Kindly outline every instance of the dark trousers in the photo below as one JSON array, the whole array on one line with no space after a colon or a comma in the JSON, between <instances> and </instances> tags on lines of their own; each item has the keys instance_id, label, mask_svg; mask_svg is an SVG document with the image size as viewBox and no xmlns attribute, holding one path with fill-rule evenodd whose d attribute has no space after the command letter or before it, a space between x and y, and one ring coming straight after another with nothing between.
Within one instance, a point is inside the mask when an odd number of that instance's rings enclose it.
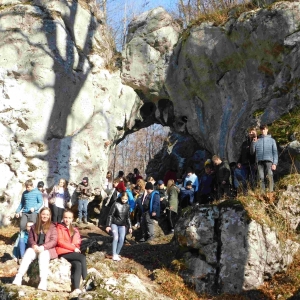
<instances>
[{"instance_id":1,"label":"dark trousers","mask_svg":"<svg viewBox=\"0 0 300 300\"><path fill-rule=\"evenodd\" d=\"M21 231L26 229L27 222L31 222L36 223L37 217L37 213L33 212L34 213L22 213L20 224L20 229Z\"/></svg>"},{"instance_id":2,"label":"dark trousers","mask_svg":"<svg viewBox=\"0 0 300 300\"><path fill-rule=\"evenodd\" d=\"M174 229L177 216L177 213L169 209L167 211L167 215L169 224L169 228L170 230Z\"/></svg>"},{"instance_id":3,"label":"dark trousers","mask_svg":"<svg viewBox=\"0 0 300 300\"><path fill-rule=\"evenodd\" d=\"M230 186L229 184L225 184L219 183L217 189L217 199L218 201L221 197L226 196L224 197L228 196L229 198L230 194Z\"/></svg>"},{"instance_id":4,"label":"dark trousers","mask_svg":"<svg viewBox=\"0 0 300 300\"><path fill-rule=\"evenodd\" d=\"M63 213L65 209L63 208L61 208L57 207L54 203L51 208L52 212L52 221L55 222L59 222L59 223L61 222L63 217Z\"/></svg>"},{"instance_id":5,"label":"dark trousers","mask_svg":"<svg viewBox=\"0 0 300 300\"><path fill-rule=\"evenodd\" d=\"M82 276L83 280L86 278L87 274L86 258L83 254L75 252L71 252L73 253L69 253L60 255L60 257L66 258L65 259L69 262L70 262L72 266L71 271L71 279L74 289L79 289L81 276Z\"/></svg>"},{"instance_id":6,"label":"dark trousers","mask_svg":"<svg viewBox=\"0 0 300 300\"><path fill-rule=\"evenodd\" d=\"M154 221L150 216L149 211L142 213L141 226L143 236L145 239L149 239L154 238Z\"/></svg>"}]
</instances>

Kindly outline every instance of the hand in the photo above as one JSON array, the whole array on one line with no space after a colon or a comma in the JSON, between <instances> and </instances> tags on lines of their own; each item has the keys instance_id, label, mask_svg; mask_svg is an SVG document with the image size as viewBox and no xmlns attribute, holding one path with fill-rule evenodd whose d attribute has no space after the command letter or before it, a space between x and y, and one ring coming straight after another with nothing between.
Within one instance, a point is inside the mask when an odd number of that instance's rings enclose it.
<instances>
[{"instance_id":1,"label":"hand","mask_svg":"<svg viewBox=\"0 0 300 300\"><path fill-rule=\"evenodd\" d=\"M276 169L276 165L274 164L272 164L271 168L274 172Z\"/></svg>"},{"instance_id":2,"label":"hand","mask_svg":"<svg viewBox=\"0 0 300 300\"><path fill-rule=\"evenodd\" d=\"M174 208L171 206L168 208L171 210Z\"/></svg>"},{"instance_id":3,"label":"hand","mask_svg":"<svg viewBox=\"0 0 300 300\"><path fill-rule=\"evenodd\" d=\"M130 228L129 231L130 234L132 234L132 228Z\"/></svg>"},{"instance_id":4,"label":"hand","mask_svg":"<svg viewBox=\"0 0 300 300\"><path fill-rule=\"evenodd\" d=\"M255 137L253 137L252 141L255 142L257 142L258 139L256 135Z\"/></svg>"},{"instance_id":5,"label":"hand","mask_svg":"<svg viewBox=\"0 0 300 300\"><path fill-rule=\"evenodd\" d=\"M160 198L160 201L163 201L164 198L162 198L164 197Z\"/></svg>"},{"instance_id":6,"label":"hand","mask_svg":"<svg viewBox=\"0 0 300 300\"><path fill-rule=\"evenodd\" d=\"M31 207L30 212L34 212L34 210L36 209L32 208Z\"/></svg>"},{"instance_id":7,"label":"hand","mask_svg":"<svg viewBox=\"0 0 300 300\"><path fill-rule=\"evenodd\" d=\"M76 248L75 247L74 252L81 253L80 249Z\"/></svg>"},{"instance_id":8,"label":"hand","mask_svg":"<svg viewBox=\"0 0 300 300\"><path fill-rule=\"evenodd\" d=\"M226 184L226 181L222 181L222 184Z\"/></svg>"},{"instance_id":9,"label":"hand","mask_svg":"<svg viewBox=\"0 0 300 300\"><path fill-rule=\"evenodd\" d=\"M38 249L39 254L40 253L44 251L44 246L39 246Z\"/></svg>"},{"instance_id":10,"label":"hand","mask_svg":"<svg viewBox=\"0 0 300 300\"><path fill-rule=\"evenodd\" d=\"M35 245L32 247L35 252L38 253L39 251L39 247L36 245Z\"/></svg>"},{"instance_id":11,"label":"hand","mask_svg":"<svg viewBox=\"0 0 300 300\"><path fill-rule=\"evenodd\" d=\"M20 216L19 213L16 213L15 216L17 218L21 217Z\"/></svg>"},{"instance_id":12,"label":"hand","mask_svg":"<svg viewBox=\"0 0 300 300\"><path fill-rule=\"evenodd\" d=\"M156 216L156 212L152 212L152 216Z\"/></svg>"},{"instance_id":13,"label":"hand","mask_svg":"<svg viewBox=\"0 0 300 300\"><path fill-rule=\"evenodd\" d=\"M108 234L111 230L111 227L106 227L106 231Z\"/></svg>"}]
</instances>

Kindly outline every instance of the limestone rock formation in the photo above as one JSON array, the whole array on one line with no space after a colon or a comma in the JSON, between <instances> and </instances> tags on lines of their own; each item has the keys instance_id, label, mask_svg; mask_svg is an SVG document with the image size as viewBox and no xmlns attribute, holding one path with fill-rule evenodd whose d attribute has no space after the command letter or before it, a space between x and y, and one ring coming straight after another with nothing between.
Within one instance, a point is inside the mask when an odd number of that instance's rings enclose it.
<instances>
[{"instance_id":1,"label":"limestone rock formation","mask_svg":"<svg viewBox=\"0 0 300 300\"><path fill-rule=\"evenodd\" d=\"M199 145L211 152L225 157L230 161L237 161L239 148L244 138L246 128L261 123L271 123L292 108L300 104L299 80L300 72L298 67L300 39L299 40L300 2L278 2L265 9L258 9L246 12L237 17L232 13L230 19L224 24L217 26L212 23L203 23L199 25L195 25L184 31L174 48L168 64L164 80L164 86L159 90L165 90L164 95L158 98L153 117L160 120L162 124L170 124L176 131L192 135ZM151 58L152 53L149 49L148 38L152 38L152 32L146 32L148 24L155 21L154 10L145 17L132 24L132 28L129 39L124 52L124 58L126 62L130 61L132 66L139 63L144 70L153 65ZM132 86L136 91L143 90L143 99L152 100L153 95L150 89L147 95L142 74L130 68L124 63L122 75L127 85ZM156 87L161 80L161 76L146 76L147 71L142 71L148 81L147 86ZM142 52L138 56L132 48L132 44L136 39L139 43L137 49ZM166 58L162 55L158 65L163 64ZM170 27L166 27L164 32L168 32Z\"/></svg>"},{"instance_id":2,"label":"limestone rock formation","mask_svg":"<svg viewBox=\"0 0 300 300\"><path fill-rule=\"evenodd\" d=\"M101 186L106 170L109 150L116 140L123 136L125 128L130 129L139 117L138 110L142 103L132 88L122 85L119 72L111 72L107 70L113 54L112 39L101 19L101 13L96 7L96 1L73 1L35 0L30 2L23 0L1 0L0 19L0 41L0 136L1 140L0 163L1 180L0 187L0 223L5 224L10 213L14 211L19 202L24 182L31 177L36 185L39 180L45 181L47 187L51 187L62 177L78 183L84 176L88 175L93 188Z\"/></svg>"},{"instance_id":3,"label":"limestone rock formation","mask_svg":"<svg viewBox=\"0 0 300 300\"><path fill-rule=\"evenodd\" d=\"M211 206L196 206L192 209L186 211L176 224L175 235L179 245L187 249L183 256L184 263L185 267L181 273L187 282L193 284L198 292L221 293L238 293L244 290L254 289L261 285L266 278L270 278L277 272L284 271L288 265L292 262L293 256L299 248L299 244L290 240L286 240L283 244L278 238L275 230L271 230L266 224L260 224L256 221L248 217L247 213L241 205L224 205L223 207Z\"/></svg>"}]
</instances>

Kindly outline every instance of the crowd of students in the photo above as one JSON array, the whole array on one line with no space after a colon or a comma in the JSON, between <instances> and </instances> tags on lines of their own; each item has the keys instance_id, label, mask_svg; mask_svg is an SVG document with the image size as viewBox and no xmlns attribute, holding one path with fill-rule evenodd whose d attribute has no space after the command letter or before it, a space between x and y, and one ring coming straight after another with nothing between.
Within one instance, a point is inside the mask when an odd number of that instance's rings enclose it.
<instances>
[{"instance_id":1,"label":"crowd of students","mask_svg":"<svg viewBox=\"0 0 300 300\"><path fill-rule=\"evenodd\" d=\"M154 224L161 216L167 219L169 229L168 233L172 234L180 211L188 206L199 204L208 204L215 200L226 200L239 190L246 194L249 187L253 189L258 181L262 190L265 190L267 180L269 191L273 191L273 172L276 168L278 161L276 143L268 134L268 127L262 124L261 128L262 134L258 137L255 129L250 129L247 140L243 143L239 162L230 164L216 155L204 162L204 170L197 176L192 167L188 167L181 177L174 168L168 170L163 179L148 177L145 181L137 168L126 176L123 171L119 171L118 175L114 180L111 171L107 172L104 189L107 193L104 206L109 210L106 220L106 231L113 236L112 249L112 260L121 261L120 253L128 230L131 234L133 228L142 230L142 237L139 242L150 241L154 239ZM20 264L18 272L12 284L21 285L23 277L32 261L38 257L40 272L40 280L39 289L46 290L47 286L48 269L50 258L63 257L72 264L72 283L75 293L81 293L80 280L86 278L87 274L85 257L80 251L81 238L77 228L72 225L74 214L70 209L72 204L66 180L62 178L48 195L41 180L35 189L31 180L25 182L26 189L23 194L15 216L20 219L20 232L14 249L13 254ZM93 191L89 183L88 177L84 177L81 183L76 186L75 192L78 198L78 223L88 223L88 203Z\"/></svg>"}]
</instances>

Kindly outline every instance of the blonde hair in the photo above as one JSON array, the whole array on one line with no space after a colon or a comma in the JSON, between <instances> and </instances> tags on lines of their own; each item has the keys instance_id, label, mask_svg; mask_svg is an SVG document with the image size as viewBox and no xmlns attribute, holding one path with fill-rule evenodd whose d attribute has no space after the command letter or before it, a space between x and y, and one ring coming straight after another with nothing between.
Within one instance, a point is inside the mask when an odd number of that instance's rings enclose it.
<instances>
[{"instance_id":1,"label":"blonde hair","mask_svg":"<svg viewBox=\"0 0 300 300\"><path fill-rule=\"evenodd\" d=\"M144 180L142 179L138 179L136 183L136 185L138 185L141 191L144 191L145 190L145 186L146 184Z\"/></svg>"},{"instance_id":2,"label":"blonde hair","mask_svg":"<svg viewBox=\"0 0 300 300\"><path fill-rule=\"evenodd\" d=\"M63 187L66 191L67 187L67 180L63 178L60 178L59 180L59 184L62 180L64 183Z\"/></svg>"},{"instance_id":3,"label":"blonde hair","mask_svg":"<svg viewBox=\"0 0 300 300\"><path fill-rule=\"evenodd\" d=\"M170 190L174 185L175 187L175 183L173 179L169 179L167 183L167 190L168 194Z\"/></svg>"},{"instance_id":4,"label":"blonde hair","mask_svg":"<svg viewBox=\"0 0 300 300\"><path fill-rule=\"evenodd\" d=\"M73 225L72 227L72 222L69 226L69 230L71 238L74 234L75 232ZM67 209L65 210L64 210L63 214L63 218L66 213L71 213L73 218L74 218L74 214L73 211Z\"/></svg>"}]
</instances>

